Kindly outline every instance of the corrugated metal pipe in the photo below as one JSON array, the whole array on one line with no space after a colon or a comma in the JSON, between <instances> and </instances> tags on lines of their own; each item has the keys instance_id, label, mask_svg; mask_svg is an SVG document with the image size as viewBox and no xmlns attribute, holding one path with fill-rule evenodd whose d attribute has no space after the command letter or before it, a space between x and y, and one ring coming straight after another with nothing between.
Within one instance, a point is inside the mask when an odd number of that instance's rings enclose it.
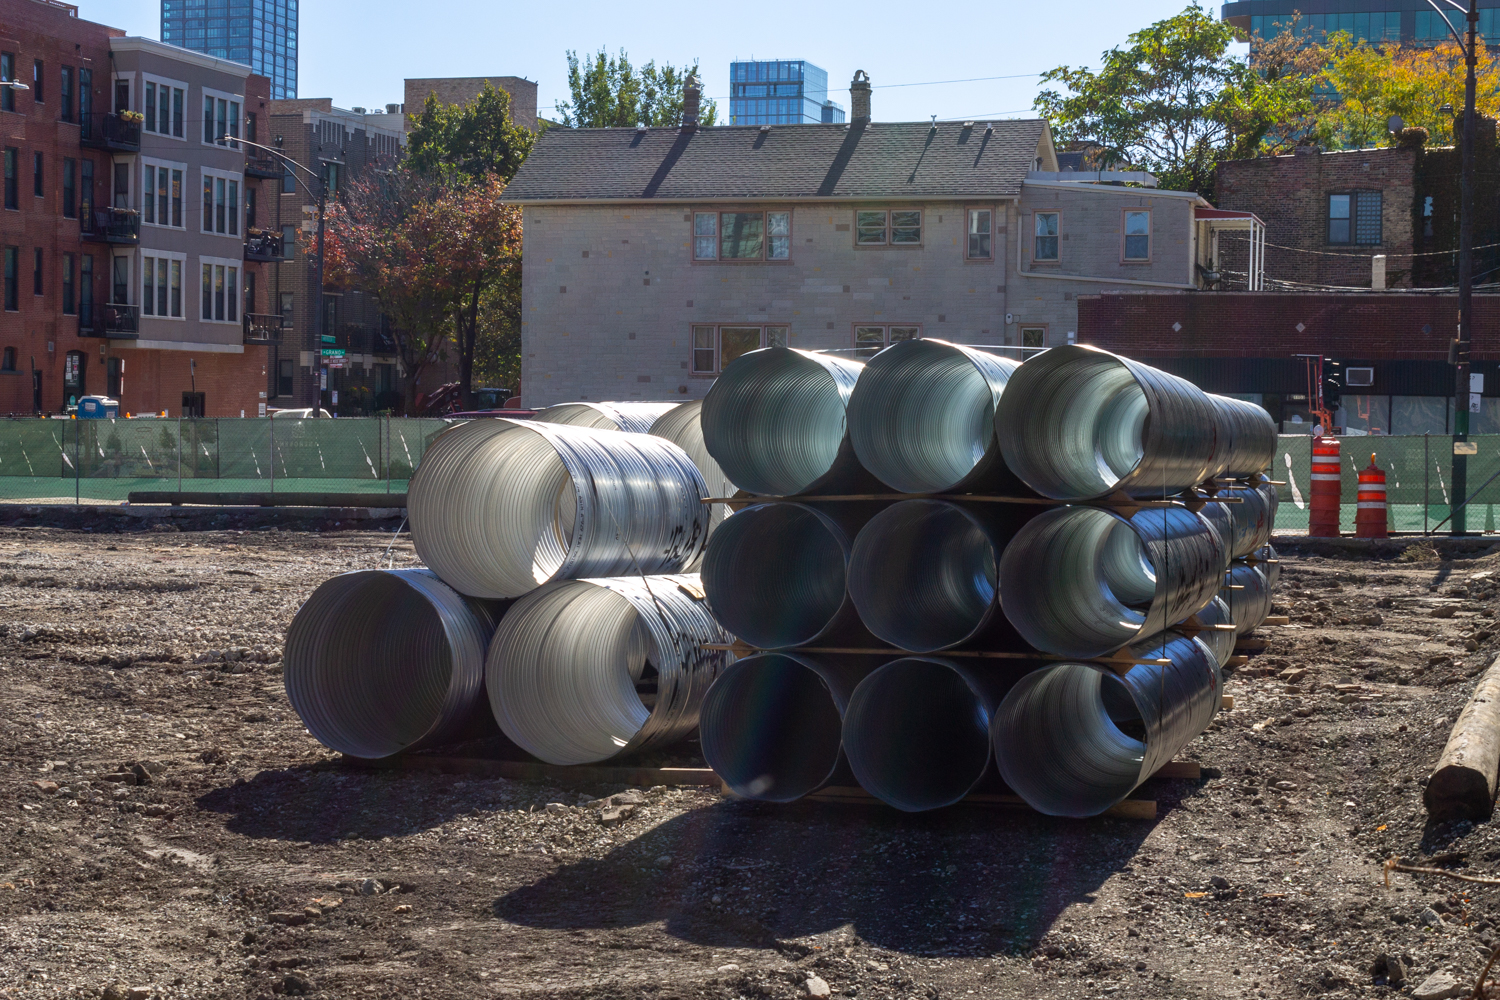
<instances>
[{"instance_id":1,"label":"corrugated metal pipe","mask_svg":"<svg viewBox=\"0 0 1500 1000\"><path fill-rule=\"evenodd\" d=\"M1275 487L1263 481L1252 487L1237 488L1220 491L1217 496L1240 499L1239 503L1222 505L1230 512L1234 527L1230 537L1230 554L1234 559L1248 556L1268 543L1273 529L1278 503Z\"/></svg>"},{"instance_id":2,"label":"corrugated metal pipe","mask_svg":"<svg viewBox=\"0 0 1500 1000\"><path fill-rule=\"evenodd\" d=\"M1013 495L1018 488L1030 495L1005 465L995 435L995 408L1012 374L1020 367L1018 362L968 347L927 338L895 343L867 362L853 389L848 408L849 438L862 465L892 490L903 493L933 493L976 491Z\"/></svg>"},{"instance_id":3,"label":"corrugated metal pipe","mask_svg":"<svg viewBox=\"0 0 1500 1000\"><path fill-rule=\"evenodd\" d=\"M1000 773L1009 787L1037 811L1055 816L1088 817L1103 812L1123 799L1209 725L1220 708L1223 680L1212 653L1203 642L1169 631L1130 648L1136 658L1170 659L1170 666L1135 665L1122 677L1096 665L1062 662L1026 675L1008 692L994 716L993 742Z\"/></svg>"},{"instance_id":4,"label":"corrugated metal pipe","mask_svg":"<svg viewBox=\"0 0 1500 1000\"><path fill-rule=\"evenodd\" d=\"M289 627L283 659L285 686L290 703L310 733L328 748L356 757L380 758L453 740L466 725L482 702L485 650L505 604L466 599L425 569L347 572L322 583L300 609Z\"/></svg>"},{"instance_id":5,"label":"corrugated metal pipe","mask_svg":"<svg viewBox=\"0 0 1500 1000\"><path fill-rule=\"evenodd\" d=\"M778 502L751 505L725 520L710 539L702 570L703 587L710 608L720 623L734 635L757 648L780 649L818 642L823 645L872 644L847 591L851 534L832 517L850 505L830 505L830 513L806 504Z\"/></svg>"},{"instance_id":6,"label":"corrugated metal pipe","mask_svg":"<svg viewBox=\"0 0 1500 1000\"><path fill-rule=\"evenodd\" d=\"M408 507L414 543L420 557L449 584L469 596L488 598L518 597L551 580L636 574L677 573L696 562L706 541L709 513L700 501L709 494L700 473L682 449L658 437L525 421L484 419L457 425L436 438L426 451L408 490Z\"/></svg>"},{"instance_id":7,"label":"corrugated metal pipe","mask_svg":"<svg viewBox=\"0 0 1500 1000\"><path fill-rule=\"evenodd\" d=\"M703 400L702 425L705 446L730 480L751 493L776 496L880 492L885 488L860 465L846 434L846 407L863 365L853 360L774 346L748 353L729 363Z\"/></svg>"},{"instance_id":8,"label":"corrugated metal pipe","mask_svg":"<svg viewBox=\"0 0 1500 1000\"><path fill-rule=\"evenodd\" d=\"M675 402L650 402L630 401L608 402L584 402L560 403L540 410L531 419L541 422L580 427L640 433L648 433L656 421L682 404Z\"/></svg>"},{"instance_id":9,"label":"corrugated metal pipe","mask_svg":"<svg viewBox=\"0 0 1500 1000\"><path fill-rule=\"evenodd\" d=\"M1196 635L1212 652L1219 667L1223 668L1233 655L1238 631L1220 630L1208 628ZM1210 603L1193 616L1201 625L1208 626L1233 625L1233 619L1228 605L1222 597L1215 597Z\"/></svg>"},{"instance_id":10,"label":"corrugated metal pipe","mask_svg":"<svg viewBox=\"0 0 1500 1000\"><path fill-rule=\"evenodd\" d=\"M736 661L718 677L706 696L700 717L700 743L706 762L737 796L768 802L792 802L828 784L845 770L841 731L845 709L856 684L877 665L868 658L814 656L800 653L773 652L754 655Z\"/></svg>"},{"instance_id":11,"label":"corrugated metal pipe","mask_svg":"<svg viewBox=\"0 0 1500 1000\"><path fill-rule=\"evenodd\" d=\"M1268 544L1255 551L1253 558L1256 565L1260 567L1265 575L1272 590L1278 588L1281 574L1280 559L1274 547Z\"/></svg>"},{"instance_id":12,"label":"corrugated metal pipe","mask_svg":"<svg viewBox=\"0 0 1500 1000\"><path fill-rule=\"evenodd\" d=\"M1215 447L1209 478L1245 478L1263 473L1274 460L1277 443L1277 430L1267 411L1261 406L1251 402L1213 394L1207 394L1214 411Z\"/></svg>"},{"instance_id":13,"label":"corrugated metal pipe","mask_svg":"<svg viewBox=\"0 0 1500 1000\"><path fill-rule=\"evenodd\" d=\"M738 487L732 483L709 453L704 443L701 422L702 400L695 400L675 406L658 417L649 429L649 434L668 440L683 450L697 467L711 497L732 497L738 492ZM726 504L712 504L708 528L710 535L730 512Z\"/></svg>"},{"instance_id":14,"label":"corrugated metal pipe","mask_svg":"<svg viewBox=\"0 0 1500 1000\"><path fill-rule=\"evenodd\" d=\"M874 797L902 811L915 812L940 808L960 801L980 782L989 766L991 747L989 731L991 717L1010 678L1005 668L975 668L938 657L908 657L885 663L857 685L844 715L843 742L848 761L859 784Z\"/></svg>"},{"instance_id":15,"label":"corrugated metal pipe","mask_svg":"<svg viewBox=\"0 0 1500 1000\"><path fill-rule=\"evenodd\" d=\"M1220 533L1201 515L1180 507L1148 507L1128 517L1106 508L1073 506L1050 509L1021 527L1002 555L999 572L1002 609L1021 635L1036 648L1063 656L1090 657L1107 654L1180 622L1209 603L1222 584L1225 559Z\"/></svg>"},{"instance_id":16,"label":"corrugated metal pipe","mask_svg":"<svg viewBox=\"0 0 1500 1000\"><path fill-rule=\"evenodd\" d=\"M1226 578L1228 584L1240 589L1231 589L1227 585L1218 595L1228 605L1232 621L1236 628L1236 634L1243 636L1261 625L1270 612L1273 601L1272 586L1259 566L1236 562L1231 568Z\"/></svg>"},{"instance_id":17,"label":"corrugated metal pipe","mask_svg":"<svg viewBox=\"0 0 1500 1000\"><path fill-rule=\"evenodd\" d=\"M1026 484L1044 496L1064 500L1100 499L1118 491L1139 499L1175 494L1203 482L1214 458L1214 408L1205 393L1187 381L1138 362L1087 346L1054 347L1025 361L1009 380L996 408L996 432L1006 463Z\"/></svg>"},{"instance_id":18,"label":"corrugated metal pipe","mask_svg":"<svg viewBox=\"0 0 1500 1000\"><path fill-rule=\"evenodd\" d=\"M563 765L593 763L683 738L697 726L701 702L712 681L733 659L727 651L701 649L704 644L726 645L731 638L713 619L698 594L698 577L679 575L552 582L515 602L494 634L485 664L485 681L491 707L503 733L523 749L548 763Z\"/></svg>"},{"instance_id":19,"label":"corrugated metal pipe","mask_svg":"<svg viewBox=\"0 0 1500 1000\"><path fill-rule=\"evenodd\" d=\"M926 653L968 645L1003 651L1022 651L1030 649L1001 610L998 570L1000 555L1021 525L1038 512L1038 507L995 503L966 505L957 502L917 499L893 503L869 521L855 537L848 574L850 596L865 626L879 639L902 650Z\"/></svg>"}]
</instances>

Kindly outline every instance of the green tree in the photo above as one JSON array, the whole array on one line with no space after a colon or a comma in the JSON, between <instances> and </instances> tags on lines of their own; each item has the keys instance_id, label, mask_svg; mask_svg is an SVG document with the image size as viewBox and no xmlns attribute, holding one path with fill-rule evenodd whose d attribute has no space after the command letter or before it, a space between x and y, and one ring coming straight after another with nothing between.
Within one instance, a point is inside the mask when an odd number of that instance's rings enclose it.
<instances>
[{"instance_id":1,"label":"green tree","mask_svg":"<svg viewBox=\"0 0 1500 1000\"><path fill-rule=\"evenodd\" d=\"M535 142L534 133L512 122L509 94L487 83L473 100L461 105L440 104L435 94L429 94L421 112L414 116L407 146L407 163L412 170L425 175L477 179L493 173L508 183Z\"/></svg>"},{"instance_id":2,"label":"green tree","mask_svg":"<svg viewBox=\"0 0 1500 1000\"><path fill-rule=\"evenodd\" d=\"M602 48L585 62L572 50L567 51L568 75L571 101L556 103L556 110L565 126L582 128L654 126L672 127L682 124L684 87L688 78L698 74L698 65L675 67L668 63L657 66L653 59L637 73L623 48L615 57ZM700 106L700 125L714 126L718 118L715 101L705 99Z\"/></svg>"},{"instance_id":3,"label":"green tree","mask_svg":"<svg viewBox=\"0 0 1500 1000\"><path fill-rule=\"evenodd\" d=\"M1060 84L1064 90L1044 89L1034 107L1050 120L1058 138L1066 140L1092 139L1104 145L1111 160L1155 172L1166 187L1209 193L1212 188L1216 161L1226 156L1251 154L1282 123L1301 119L1312 111L1313 80L1302 74L1264 74L1229 52L1237 30L1195 5L1127 37L1127 46L1104 52L1100 69L1060 66L1042 75L1043 84Z\"/></svg>"}]
</instances>

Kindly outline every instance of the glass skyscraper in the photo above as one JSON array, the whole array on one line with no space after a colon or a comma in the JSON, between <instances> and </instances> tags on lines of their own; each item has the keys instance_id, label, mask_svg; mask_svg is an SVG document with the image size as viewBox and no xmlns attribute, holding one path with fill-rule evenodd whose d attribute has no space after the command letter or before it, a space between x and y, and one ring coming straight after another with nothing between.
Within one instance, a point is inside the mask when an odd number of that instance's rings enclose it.
<instances>
[{"instance_id":1,"label":"glass skyscraper","mask_svg":"<svg viewBox=\"0 0 1500 1000\"><path fill-rule=\"evenodd\" d=\"M1436 44L1451 39L1445 15L1459 31L1465 30L1464 14L1445 8L1445 13L1436 12L1423 0L1232 0L1222 6L1222 18L1262 40L1273 37L1292 26L1295 14L1301 14L1296 22L1299 35L1321 43L1328 34L1347 32L1356 42ZM1500 4L1493 0L1480 0L1478 31L1488 45L1500 44Z\"/></svg>"},{"instance_id":2,"label":"glass skyscraper","mask_svg":"<svg viewBox=\"0 0 1500 1000\"><path fill-rule=\"evenodd\" d=\"M731 62L730 124L745 125L817 123L841 123L845 121L844 108L827 97L827 71L803 60Z\"/></svg>"},{"instance_id":3,"label":"glass skyscraper","mask_svg":"<svg viewBox=\"0 0 1500 1000\"><path fill-rule=\"evenodd\" d=\"M266 76L271 82L270 92L273 99L288 99L297 97L297 46L298 0L161 0L161 38L163 42L231 61L250 65L255 73Z\"/></svg>"}]
</instances>

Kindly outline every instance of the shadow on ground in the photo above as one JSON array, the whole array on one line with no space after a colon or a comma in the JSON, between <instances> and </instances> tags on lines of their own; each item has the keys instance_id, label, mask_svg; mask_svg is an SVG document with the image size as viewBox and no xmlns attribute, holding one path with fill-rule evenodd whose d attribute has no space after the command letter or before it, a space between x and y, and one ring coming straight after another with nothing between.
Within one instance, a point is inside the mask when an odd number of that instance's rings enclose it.
<instances>
[{"instance_id":1,"label":"shadow on ground","mask_svg":"<svg viewBox=\"0 0 1500 1000\"><path fill-rule=\"evenodd\" d=\"M1127 865L1152 825L1099 819L1085 824L964 806L916 817L881 808L810 803L778 808L728 802L678 816L596 860L579 861L495 901L494 915L520 925L557 929L618 928L661 922L678 938L717 947L763 947L849 927L869 944L909 953L966 955L1011 952L1033 947L1070 903L1090 900L1107 878Z\"/></svg>"}]
</instances>

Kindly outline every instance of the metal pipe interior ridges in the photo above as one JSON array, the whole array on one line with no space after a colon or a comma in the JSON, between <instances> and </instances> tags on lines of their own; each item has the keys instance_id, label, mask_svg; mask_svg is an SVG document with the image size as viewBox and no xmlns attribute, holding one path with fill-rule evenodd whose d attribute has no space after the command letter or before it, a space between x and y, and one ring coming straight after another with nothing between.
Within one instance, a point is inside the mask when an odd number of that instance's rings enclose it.
<instances>
[{"instance_id":1,"label":"metal pipe interior ridges","mask_svg":"<svg viewBox=\"0 0 1500 1000\"><path fill-rule=\"evenodd\" d=\"M996 408L995 429L1006 463L1028 486L1045 496L1065 500L1099 499L1119 491L1138 498L1175 494L1204 481L1214 455L1214 410L1205 393L1185 380L1134 361L1090 347L1073 345L1052 348L1026 360L1009 380Z\"/></svg>"},{"instance_id":2,"label":"metal pipe interior ridges","mask_svg":"<svg viewBox=\"0 0 1500 1000\"><path fill-rule=\"evenodd\" d=\"M1277 504L1275 488L1266 483L1250 487L1233 488L1221 491L1218 495L1227 498L1238 498L1241 502L1222 505L1229 511L1233 523L1229 553L1232 558L1241 558L1249 555L1268 543L1273 530Z\"/></svg>"},{"instance_id":3,"label":"metal pipe interior ridges","mask_svg":"<svg viewBox=\"0 0 1500 1000\"><path fill-rule=\"evenodd\" d=\"M858 619L847 592L850 541L842 528L822 512L804 504L777 502L749 506L725 520L711 538L702 564L702 579L707 601L718 621L734 635L757 648L776 649L809 644Z\"/></svg>"},{"instance_id":4,"label":"metal pipe interior ridges","mask_svg":"<svg viewBox=\"0 0 1500 1000\"><path fill-rule=\"evenodd\" d=\"M674 402L642 402L638 401L594 402L581 401L557 404L538 411L532 419L537 421L565 425L640 433L648 433L656 421L682 404Z\"/></svg>"},{"instance_id":5,"label":"metal pipe interior ridges","mask_svg":"<svg viewBox=\"0 0 1500 1000\"><path fill-rule=\"evenodd\" d=\"M1210 478L1243 478L1263 473L1274 460L1277 442L1277 429L1268 412L1257 403L1209 393L1208 399L1214 410L1215 446L1213 461L1209 471Z\"/></svg>"},{"instance_id":6,"label":"metal pipe interior ridges","mask_svg":"<svg viewBox=\"0 0 1500 1000\"><path fill-rule=\"evenodd\" d=\"M562 581L549 584L516 601L496 631L485 663L486 688L495 718L505 735L527 752L550 764L571 765L599 762L647 747L665 745L688 735L697 726L700 706L708 688L733 657L726 651L701 649L704 644L728 645L729 637L692 593L699 587L696 576L679 575Z\"/></svg>"},{"instance_id":7,"label":"metal pipe interior ridges","mask_svg":"<svg viewBox=\"0 0 1500 1000\"><path fill-rule=\"evenodd\" d=\"M843 740L848 761L859 784L875 798L902 811L915 812L940 808L960 801L980 782L990 761L989 722L998 699L994 678L952 661L934 657L910 657L888 662L858 683L844 715Z\"/></svg>"},{"instance_id":8,"label":"metal pipe interior ridges","mask_svg":"<svg viewBox=\"0 0 1500 1000\"><path fill-rule=\"evenodd\" d=\"M787 348L775 347L746 353L729 364L706 395L702 413L703 443L730 480L751 493L781 496L800 494L819 487L833 474L844 450L844 461L858 465L846 440L845 410L863 365L856 361Z\"/></svg>"},{"instance_id":9,"label":"metal pipe interior ridges","mask_svg":"<svg viewBox=\"0 0 1500 1000\"><path fill-rule=\"evenodd\" d=\"M893 344L866 363L849 400L848 423L851 444L862 465L891 489L903 493L936 493L963 489L992 470L1012 479L1000 458L994 427L995 406L1019 362L941 340L918 339Z\"/></svg>"},{"instance_id":10,"label":"metal pipe interior ridges","mask_svg":"<svg viewBox=\"0 0 1500 1000\"><path fill-rule=\"evenodd\" d=\"M700 500L708 495L702 477L685 452L668 441L647 435L502 419L484 419L457 425L438 436L426 451L409 487L408 510L417 554L446 582L467 595L488 598L517 597L550 580L598 576L675 573L696 562L705 544L709 514Z\"/></svg>"},{"instance_id":11,"label":"metal pipe interior ridges","mask_svg":"<svg viewBox=\"0 0 1500 1000\"><path fill-rule=\"evenodd\" d=\"M1237 635L1243 636L1261 625L1270 612L1273 601L1272 587L1260 566L1236 562L1231 568L1226 578L1228 584L1240 588L1235 590L1227 586L1218 594L1229 606L1231 616Z\"/></svg>"},{"instance_id":12,"label":"metal pipe interior ridges","mask_svg":"<svg viewBox=\"0 0 1500 1000\"><path fill-rule=\"evenodd\" d=\"M1220 533L1200 515L1184 508L1148 507L1127 518L1111 509L1072 506L1052 509L1030 521L1018 531L1002 555L999 573L1002 609L1020 634L1036 648L1064 656L1089 657L1106 654L1176 624L1208 604L1222 584L1225 557Z\"/></svg>"},{"instance_id":13,"label":"metal pipe interior ridges","mask_svg":"<svg viewBox=\"0 0 1500 1000\"><path fill-rule=\"evenodd\" d=\"M702 400L694 400L673 407L656 419L649 429L649 434L669 440L684 451L700 471L711 497L733 497L739 488L730 481L708 451L704 443L701 421ZM726 504L712 504L708 530L711 534L730 512Z\"/></svg>"},{"instance_id":14,"label":"metal pipe interior ridges","mask_svg":"<svg viewBox=\"0 0 1500 1000\"><path fill-rule=\"evenodd\" d=\"M461 596L426 569L348 572L322 583L302 606L288 629L283 661L288 700L312 736L331 749L357 757L378 758L441 743L465 724L481 697L485 651L501 609Z\"/></svg>"},{"instance_id":15,"label":"metal pipe interior ridges","mask_svg":"<svg viewBox=\"0 0 1500 1000\"><path fill-rule=\"evenodd\" d=\"M700 716L700 743L705 761L737 796L768 802L792 802L824 786L838 773L843 756L841 731L844 713L855 684L871 668L792 652L760 653L737 661L720 674L705 698Z\"/></svg>"},{"instance_id":16,"label":"metal pipe interior ridges","mask_svg":"<svg viewBox=\"0 0 1500 1000\"><path fill-rule=\"evenodd\" d=\"M863 623L876 637L902 650L924 653L957 647L991 630L992 623L1005 621L999 604L998 569L1000 554L1013 534L1021 518L998 504L979 513L953 502L919 499L894 503L870 520L856 535L848 568L849 593ZM1011 640L1005 648L1018 651L1023 645ZM1015 635L1008 627L1004 632L1013 640Z\"/></svg>"},{"instance_id":17,"label":"metal pipe interior ridges","mask_svg":"<svg viewBox=\"0 0 1500 1000\"><path fill-rule=\"evenodd\" d=\"M1171 660L1170 666L1135 665L1122 677L1094 664L1058 663L1026 675L1006 695L995 713L992 730L997 765L1006 784L1033 808L1047 815L1078 817L1096 816L1119 802L1207 727L1221 706L1222 677L1211 650L1202 642L1170 631L1131 647L1133 657Z\"/></svg>"},{"instance_id":18,"label":"metal pipe interior ridges","mask_svg":"<svg viewBox=\"0 0 1500 1000\"><path fill-rule=\"evenodd\" d=\"M1198 633L1197 637L1207 645L1214 656L1219 668L1225 666L1234 652L1238 631L1208 628ZM1194 616L1202 626L1234 625L1228 604L1220 597L1215 597L1209 604L1199 611Z\"/></svg>"}]
</instances>

